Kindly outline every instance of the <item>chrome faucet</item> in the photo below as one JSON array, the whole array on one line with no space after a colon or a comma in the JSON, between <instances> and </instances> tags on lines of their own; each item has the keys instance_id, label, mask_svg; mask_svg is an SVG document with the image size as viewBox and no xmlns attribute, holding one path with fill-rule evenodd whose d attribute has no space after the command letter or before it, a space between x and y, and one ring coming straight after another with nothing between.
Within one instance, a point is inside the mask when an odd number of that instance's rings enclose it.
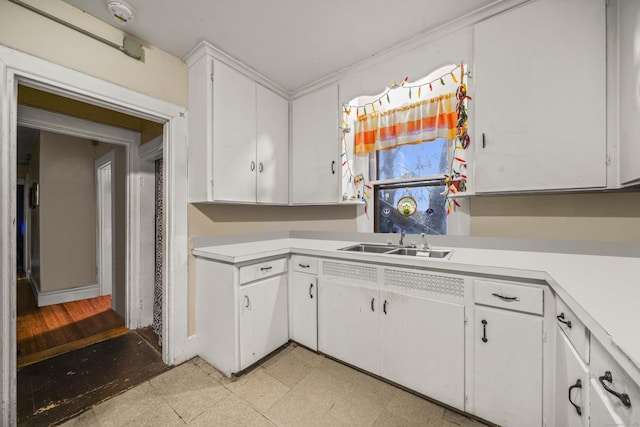
<instances>
[{"instance_id":1,"label":"chrome faucet","mask_svg":"<svg viewBox=\"0 0 640 427\"><path fill-rule=\"evenodd\" d=\"M425 240L426 235L425 233L421 233L421 238L422 242L421 245L421 249L423 249L429 251L431 250L430 244Z\"/></svg>"},{"instance_id":2,"label":"chrome faucet","mask_svg":"<svg viewBox=\"0 0 640 427\"><path fill-rule=\"evenodd\" d=\"M401 231L401 234L399 242L399 246L404 246L404 239L406 235L405 231Z\"/></svg>"}]
</instances>

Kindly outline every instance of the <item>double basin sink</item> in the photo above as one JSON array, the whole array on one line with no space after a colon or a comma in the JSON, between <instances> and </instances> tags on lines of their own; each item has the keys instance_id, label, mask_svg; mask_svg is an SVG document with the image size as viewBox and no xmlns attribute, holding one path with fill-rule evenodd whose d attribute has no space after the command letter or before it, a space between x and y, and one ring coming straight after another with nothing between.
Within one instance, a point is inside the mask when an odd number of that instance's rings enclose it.
<instances>
[{"instance_id":1,"label":"double basin sink","mask_svg":"<svg viewBox=\"0 0 640 427\"><path fill-rule=\"evenodd\" d=\"M448 259L453 251L444 249L422 249L389 245L381 245L365 243L361 243L339 249L342 251L368 253L391 255L409 256L439 259Z\"/></svg>"}]
</instances>

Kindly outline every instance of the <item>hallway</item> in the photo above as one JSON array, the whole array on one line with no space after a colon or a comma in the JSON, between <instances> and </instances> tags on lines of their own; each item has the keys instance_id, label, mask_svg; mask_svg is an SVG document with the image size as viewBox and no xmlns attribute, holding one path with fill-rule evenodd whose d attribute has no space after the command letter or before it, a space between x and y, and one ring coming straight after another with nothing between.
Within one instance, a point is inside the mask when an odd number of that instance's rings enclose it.
<instances>
[{"instance_id":1,"label":"hallway","mask_svg":"<svg viewBox=\"0 0 640 427\"><path fill-rule=\"evenodd\" d=\"M17 364L18 368L114 337L124 334L128 331L124 326L124 319L111 309L111 296L104 296L83 300L41 307L37 307L37 303L27 279L22 278L17 280L17 320L16 325L17 347Z\"/></svg>"}]
</instances>

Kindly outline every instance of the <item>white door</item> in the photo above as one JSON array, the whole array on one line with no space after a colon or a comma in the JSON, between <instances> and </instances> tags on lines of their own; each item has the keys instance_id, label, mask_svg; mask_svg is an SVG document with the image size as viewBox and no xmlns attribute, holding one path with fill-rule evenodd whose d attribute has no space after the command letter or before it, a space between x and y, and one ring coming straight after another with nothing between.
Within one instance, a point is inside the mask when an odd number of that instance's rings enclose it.
<instances>
[{"instance_id":1,"label":"white door","mask_svg":"<svg viewBox=\"0 0 640 427\"><path fill-rule=\"evenodd\" d=\"M380 297L382 306L380 328L380 375L409 388L464 411L464 306L460 305L386 292L381 292Z\"/></svg>"},{"instance_id":2,"label":"white door","mask_svg":"<svg viewBox=\"0 0 640 427\"><path fill-rule=\"evenodd\" d=\"M309 203L338 203L339 181L341 170L338 153L338 136L339 116L338 85L332 85L294 100L292 104L292 155L291 168L292 203L304 204Z\"/></svg>"},{"instance_id":3,"label":"white door","mask_svg":"<svg viewBox=\"0 0 640 427\"><path fill-rule=\"evenodd\" d=\"M601 0L538 0L482 21L474 27L474 89L472 93L475 118L475 192L515 191L604 187L606 183L606 24L605 2Z\"/></svg>"},{"instance_id":4,"label":"white door","mask_svg":"<svg viewBox=\"0 0 640 427\"><path fill-rule=\"evenodd\" d=\"M317 320L317 309L318 293L317 284L318 280L316 276L297 272L292 273L291 294L291 339L313 350L317 351L318 347Z\"/></svg>"},{"instance_id":5,"label":"white door","mask_svg":"<svg viewBox=\"0 0 640 427\"><path fill-rule=\"evenodd\" d=\"M348 363L375 374L379 373L379 348L378 344L379 336L379 291L365 287L344 284L327 280L319 280L318 320L318 346L320 351Z\"/></svg>"},{"instance_id":6,"label":"white door","mask_svg":"<svg viewBox=\"0 0 640 427\"><path fill-rule=\"evenodd\" d=\"M587 427L589 423L588 391L589 373L588 369L560 327L556 328L556 382L555 386L556 394L555 425L570 427Z\"/></svg>"},{"instance_id":7,"label":"white door","mask_svg":"<svg viewBox=\"0 0 640 427\"><path fill-rule=\"evenodd\" d=\"M257 203L287 204L289 197L289 101L262 86L257 85Z\"/></svg>"},{"instance_id":8,"label":"white door","mask_svg":"<svg viewBox=\"0 0 640 427\"><path fill-rule=\"evenodd\" d=\"M95 161L96 194L97 210L97 275L100 291L100 295L112 295L112 309L116 307L114 287L114 275L113 271L114 267L113 263L115 242L114 241L114 186L112 180L114 177L115 160L114 151L111 151Z\"/></svg>"},{"instance_id":9,"label":"white door","mask_svg":"<svg viewBox=\"0 0 640 427\"><path fill-rule=\"evenodd\" d=\"M220 62L214 61L213 83L213 189L214 201L256 202L256 83L239 72Z\"/></svg>"},{"instance_id":10,"label":"white door","mask_svg":"<svg viewBox=\"0 0 640 427\"><path fill-rule=\"evenodd\" d=\"M475 313L474 385L475 415L505 427L517 426L522 427L534 426L538 427L542 426L542 372L543 368L542 343L542 331L543 321L541 317L498 309L476 306Z\"/></svg>"},{"instance_id":11,"label":"white door","mask_svg":"<svg viewBox=\"0 0 640 427\"><path fill-rule=\"evenodd\" d=\"M284 344L288 341L287 288L287 276L278 276L241 287L240 292L240 369L244 369Z\"/></svg>"}]
</instances>

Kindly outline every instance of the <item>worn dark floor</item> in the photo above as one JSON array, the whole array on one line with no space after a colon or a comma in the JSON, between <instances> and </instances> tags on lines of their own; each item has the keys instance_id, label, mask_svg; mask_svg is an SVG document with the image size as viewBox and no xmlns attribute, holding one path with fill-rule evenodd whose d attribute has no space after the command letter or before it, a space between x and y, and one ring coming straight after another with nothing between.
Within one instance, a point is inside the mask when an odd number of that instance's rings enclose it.
<instances>
[{"instance_id":1,"label":"worn dark floor","mask_svg":"<svg viewBox=\"0 0 640 427\"><path fill-rule=\"evenodd\" d=\"M169 369L162 361L160 353L136 332L133 331L120 336L21 368L17 371L18 382L17 386L18 396L17 408L19 425L40 426L54 425L64 421L109 398L133 387Z\"/></svg>"}]
</instances>

